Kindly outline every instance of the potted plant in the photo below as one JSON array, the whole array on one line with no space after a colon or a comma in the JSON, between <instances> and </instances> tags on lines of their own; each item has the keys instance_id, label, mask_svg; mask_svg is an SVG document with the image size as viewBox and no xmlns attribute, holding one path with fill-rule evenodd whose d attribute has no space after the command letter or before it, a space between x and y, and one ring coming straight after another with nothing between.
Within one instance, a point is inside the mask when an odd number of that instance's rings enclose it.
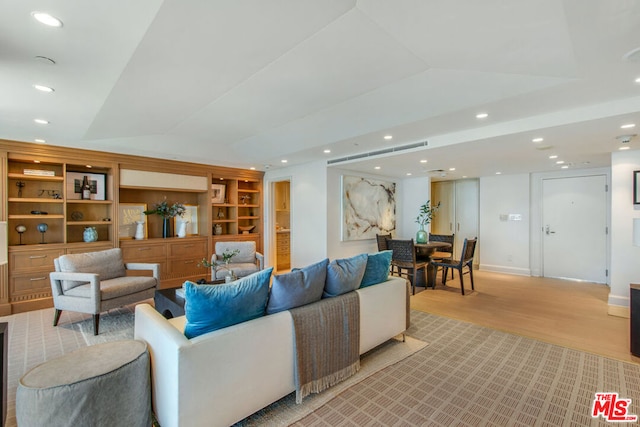
<instances>
[{"instance_id":1,"label":"potted plant","mask_svg":"<svg viewBox=\"0 0 640 427\"><path fill-rule=\"evenodd\" d=\"M225 282L230 282L236 280L237 278L234 273L229 267L229 263L234 256L240 253L240 250L238 249L231 251L227 249L223 252L222 257L222 261L213 260L209 261L204 258L198 263L198 266L209 268L214 268L216 273L220 268L224 268L229 272L225 277Z\"/></svg>"},{"instance_id":2,"label":"potted plant","mask_svg":"<svg viewBox=\"0 0 640 427\"><path fill-rule=\"evenodd\" d=\"M419 224L420 227L416 235L416 243L427 243L428 239L428 235L425 230L425 226L429 224L432 220L435 214L440 206L440 201L435 207L431 207L429 199L419 208L419 214L416 219L415 222Z\"/></svg>"},{"instance_id":3,"label":"potted plant","mask_svg":"<svg viewBox=\"0 0 640 427\"><path fill-rule=\"evenodd\" d=\"M169 228L169 219L178 216L182 217L186 211L184 204L176 202L171 205L170 206L166 199L158 203L154 204L153 209L148 210L144 211L144 215L157 214L163 218L163 238L168 237L169 233L168 226Z\"/></svg>"}]
</instances>

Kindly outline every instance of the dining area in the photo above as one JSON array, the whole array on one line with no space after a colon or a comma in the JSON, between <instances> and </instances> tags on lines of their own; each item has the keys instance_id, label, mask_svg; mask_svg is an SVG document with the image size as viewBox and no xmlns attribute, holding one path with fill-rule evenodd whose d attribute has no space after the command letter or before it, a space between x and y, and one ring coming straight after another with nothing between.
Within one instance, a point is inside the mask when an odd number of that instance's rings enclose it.
<instances>
[{"instance_id":1,"label":"dining area","mask_svg":"<svg viewBox=\"0 0 640 427\"><path fill-rule=\"evenodd\" d=\"M473 258L478 238L464 240L461 255L458 260L454 259L454 252L455 234L445 235L430 233L427 242L423 243L416 242L412 239L397 239L389 235L376 235L378 251L388 250L392 251L390 274L406 278L410 282L413 296L416 292L416 287L428 289L430 287L435 289L437 272L442 271L441 281L444 286L449 278L454 279L454 271L458 270L461 292L465 296L464 277L465 272L469 274L471 283L471 289L474 290L473 273Z\"/></svg>"}]
</instances>

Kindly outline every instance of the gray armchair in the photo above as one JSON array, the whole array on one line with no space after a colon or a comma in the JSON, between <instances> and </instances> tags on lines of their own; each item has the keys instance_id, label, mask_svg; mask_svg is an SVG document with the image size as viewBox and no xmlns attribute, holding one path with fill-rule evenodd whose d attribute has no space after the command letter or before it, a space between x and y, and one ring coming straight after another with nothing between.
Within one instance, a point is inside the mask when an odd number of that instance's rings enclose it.
<instances>
[{"instance_id":1,"label":"gray armchair","mask_svg":"<svg viewBox=\"0 0 640 427\"><path fill-rule=\"evenodd\" d=\"M54 260L55 272L50 273L53 300L55 309L53 325L57 326L61 314L63 310L92 314L94 335L98 335L100 313L115 308L147 299L152 298L160 279L160 265L152 263L123 263L121 249L116 248L102 251L64 255ZM126 276L126 270L151 270L154 277L144 276Z\"/></svg>"},{"instance_id":2,"label":"gray armchair","mask_svg":"<svg viewBox=\"0 0 640 427\"><path fill-rule=\"evenodd\" d=\"M216 242L215 247L215 252L212 256L212 262L216 262L220 263L223 259L222 254L227 251L230 252L237 250L241 251L232 257L231 261L228 266L229 270L233 270L234 274L238 277L243 277L264 269L264 255L256 251L256 243L253 241L231 241L229 242ZM217 280L222 279L227 275L228 271L223 267L211 267L211 280Z\"/></svg>"}]
</instances>

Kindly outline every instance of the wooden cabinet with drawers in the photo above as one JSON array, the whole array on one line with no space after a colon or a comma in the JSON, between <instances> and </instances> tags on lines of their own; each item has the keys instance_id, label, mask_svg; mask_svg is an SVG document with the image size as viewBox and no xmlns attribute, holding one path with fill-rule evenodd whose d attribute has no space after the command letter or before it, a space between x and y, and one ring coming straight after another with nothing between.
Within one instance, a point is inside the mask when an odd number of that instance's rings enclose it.
<instances>
[{"instance_id":1,"label":"wooden cabinet with drawers","mask_svg":"<svg viewBox=\"0 0 640 427\"><path fill-rule=\"evenodd\" d=\"M208 237L193 236L182 238L152 239L142 240L121 240L120 245L125 263L132 262L140 262L159 263L161 267L161 275L160 288L180 287L186 280L197 280L201 278L208 278L210 274L208 269L197 265L200 261L208 256Z\"/></svg>"}]
</instances>

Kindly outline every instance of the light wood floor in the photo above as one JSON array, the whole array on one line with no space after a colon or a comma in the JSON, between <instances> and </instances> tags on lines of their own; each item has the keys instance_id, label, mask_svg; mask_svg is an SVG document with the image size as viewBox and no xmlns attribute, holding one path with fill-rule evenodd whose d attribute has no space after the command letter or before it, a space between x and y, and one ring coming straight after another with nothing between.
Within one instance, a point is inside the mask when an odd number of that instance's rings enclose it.
<instances>
[{"instance_id":1,"label":"light wood floor","mask_svg":"<svg viewBox=\"0 0 640 427\"><path fill-rule=\"evenodd\" d=\"M607 315L609 286L604 285L553 279L509 275L474 270L475 292L471 292L469 274L464 274L466 296L461 296L457 272L454 280L448 280L446 287L441 284L441 277L438 273L436 289L417 288L416 295L411 297L411 308L541 340L547 342L599 354L619 360L640 363L640 358L630 355L629 319Z\"/></svg>"}]
</instances>

